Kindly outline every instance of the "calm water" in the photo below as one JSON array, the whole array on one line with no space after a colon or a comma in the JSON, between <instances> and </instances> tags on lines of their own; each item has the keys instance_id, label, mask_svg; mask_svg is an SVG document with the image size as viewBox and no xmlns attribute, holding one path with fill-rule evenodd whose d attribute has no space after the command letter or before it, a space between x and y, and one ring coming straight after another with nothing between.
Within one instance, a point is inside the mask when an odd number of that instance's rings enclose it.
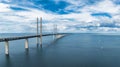
<instances>
[{"instance_id":1,"label":"calm water","mask_svg":"<svg viewBox=\"0 0 120 67\"><path fill-rule=\"evenodd\" d=\"M93 34L70 34L58 40L54 41L53 36L51 36L43 37L43 48L37 48L36 44L36 40L35 38L29 39L29 49L27 52L24 48L24 40L11 41L10 44L10 56L5 56L4 51L4 42L1 42L0 45L0 67L120 67L120 35L115 35ZM18 36L26 35L26 34L1 34L1 37ZM32 34L28 34L27 35L31 35Z\"/></svg>"}]
</instances>

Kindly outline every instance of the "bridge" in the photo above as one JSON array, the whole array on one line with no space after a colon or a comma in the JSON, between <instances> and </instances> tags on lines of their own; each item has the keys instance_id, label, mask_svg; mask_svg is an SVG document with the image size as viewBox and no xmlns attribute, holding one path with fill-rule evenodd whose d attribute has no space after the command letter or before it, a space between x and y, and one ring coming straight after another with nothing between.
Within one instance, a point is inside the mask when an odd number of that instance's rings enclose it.
<instances>
[{"instance_id":1,"label":"bridge","mask_svg":"<svg viewBox=\"0 0 120 67\"><path fill-rule=\"evenodd\" d=\"M54 33L52 34L42 34L42 18L40 18L40 24L39 26L38 24L39 20L37 17L37 31L36 35L26 36L12 37L4 38L0 38L0 42L5 42L5 53L8 57L9 55L9 41L19 40L24 39L25 39L25 49L28 49L29 47L29 43L28 39L31 38L36 38L36 42L38 48L39 44L42 49L42 37L45 36L54 36L56 40L57 39L58 39L64 36L66 34L64 33L57 33L57 28L54 29ZM40 35L39 32L39 27L40 25ZM39 41L39 37L40 39L40 44Z\"/></svg>"},{"instance_id":2,"label":"bridge","mask_svg":"<svg viewBox=\"0 0 120 67\"><path fill-rule=\"evenodd\" d=\"M15 37L4 38L0 38L0 42L9 41L16 40L25 39L37 37L42 37L39 35L33 35L31 36L27 36ZM41 36L47 36L56 35L57 38L61 37L64 33L61 33L57 34L44 34Z\"/></svg>"}]
</instances>

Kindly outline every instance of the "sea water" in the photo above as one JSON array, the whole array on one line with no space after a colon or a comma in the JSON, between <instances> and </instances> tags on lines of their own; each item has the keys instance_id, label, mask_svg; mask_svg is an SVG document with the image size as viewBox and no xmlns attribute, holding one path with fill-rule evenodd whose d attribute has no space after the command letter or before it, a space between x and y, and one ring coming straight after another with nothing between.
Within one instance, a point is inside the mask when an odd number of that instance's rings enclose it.
<instances>
[{"instance_id":1,"label":"sea water","mask_svg":"<svg viewBox=\"0 0 120 67\"><path fill-rule=\"evenodd\" d=\"M60 39L56 40L52 37L54 36L49 36L43 37L43 48L37 47L36 42L36 38L33 38L29 39L29 50L25 50L24 45L25 41L24 39L20 40L10 41L9 44L10 55L8 56L5 55L4 52L5 51L4 46L5 43L4 42L0 42L0 67L120 67L120 35L102 34L96 34L82 33L80 34L68 34L64 37ZM27 34L21 33L23 34L1 34L0 36L1 38L6 37L22 36L29 35L34 35L32 34Z\"/></svg>"}]
</instances>

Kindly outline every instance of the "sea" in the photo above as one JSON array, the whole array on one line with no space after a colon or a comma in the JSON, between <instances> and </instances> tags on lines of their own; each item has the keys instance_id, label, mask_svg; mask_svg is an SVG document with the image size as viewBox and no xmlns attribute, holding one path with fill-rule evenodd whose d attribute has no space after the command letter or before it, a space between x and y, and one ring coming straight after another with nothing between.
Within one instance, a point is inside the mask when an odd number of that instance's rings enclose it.
<instances>
[{"instance_id":1,"label":"sea","mask_svg":"<svg viewBox=\"0 0 120 67\"><path fill-rule=\"evenodd\" d=\"M6 56L5 53L5 44L4 42L0 42L0 67L120 67L120 35L118 34L113 34L89 33L69 33L71 34L67 34L63 37L59 39L55 39L54 36L44 36L43 38L42 49L39 45L37 48L36 39L37 38L30 38L29 41L29 50L26 50L24 46L25 41L24 39L12 41L9 41L9 56ZM1 33L0 36L0 38L14 37L19 36L34 35L36 34L30 33Z\"/></svg>"}]
</instances>

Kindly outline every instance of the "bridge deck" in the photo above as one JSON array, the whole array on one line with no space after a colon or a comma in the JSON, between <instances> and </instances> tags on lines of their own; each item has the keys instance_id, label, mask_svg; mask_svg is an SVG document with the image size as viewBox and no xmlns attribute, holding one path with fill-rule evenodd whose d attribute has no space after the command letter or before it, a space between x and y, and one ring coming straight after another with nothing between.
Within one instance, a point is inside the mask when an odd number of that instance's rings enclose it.
<instances>
[{"instance_id":1,"label":"bridge deck","mask_svg":"<svg viewBox=\"0 0 120 67\"><path fill-rule=\"evenodd\" d=\"M31 36L27 36L15 37L4 38L0 38L0 42L9 41L22 39L32 38L36 37L40 37L40 35L35 35ZM41 36L47 36L54 35L58 35L56 34L44 34Z\"/></svg>"}]
</instances>

